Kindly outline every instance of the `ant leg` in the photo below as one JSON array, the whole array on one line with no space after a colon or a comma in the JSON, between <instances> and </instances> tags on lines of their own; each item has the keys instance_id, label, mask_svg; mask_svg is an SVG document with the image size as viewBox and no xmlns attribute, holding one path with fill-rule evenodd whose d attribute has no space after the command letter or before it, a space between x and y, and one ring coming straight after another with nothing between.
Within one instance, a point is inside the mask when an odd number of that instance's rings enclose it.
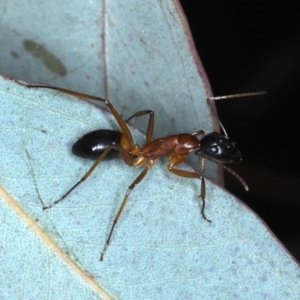
<instances>
[{"instance_id":1,"label":"ant leg","mask_svg":"<svg viewBox=\"0 0 300 300\"><path fill-rule=\"evenodd\" d=\"M129 145L125 145L130 149L131 149L133 145L133 141L132 136L128 128L126 123L123 118L117 111L110 101L106 100L102 98L82 93L73 91L67 89L56 87L55 87L41 83L35 83L31 82L28 83L24 81L20 80L16 80L14 81L18 83L29 88L44 88L56 90L63 93L82 98L87 99L103 102L108 106L111 112L117 121L121 131L128 139Z\"/></svg>"},{"instance_id":2,"label":"ant leg","mask_svg":"<svg viewBox=\"0 0 300 300\"><path fill-rule=\"evenodd\" d=\"M154 124L154 112L151 110L143 110L145 111L141 111L137 112L134 114L124 122L128 123L132 118L137 117L139 117L144 115L149 114L149 118L146 135L146 143L150 142L152 140Z\"/></svg>"},{"instance_id":3,"label":"ant leg","mask_svg":"<svg viewBox=\"0 0 300 300\"><path fill-rule=\"evenodd\" d=\"M201 181L201 192L199 197L201 198L202 202L201 214L204 219L208 222L212 222L205 215L204 211L205 209L205 180L202 174L203 174L204 166L204 160L202 160L201 171L201 173L194 172L190 171L182 170L174 168L174 166L179 164L183 162L185 158L184 156L176 155L174 154L169 157L168 166L168 170L172 173L178 176L189 178L199 178Z\"/></svg>"},{"instance_id":4,"label":"ant leg","mask_svg":"<svg viewBox=\"0 0 300 300\"><path fill-rule=\"evenodd\" d=\"M193 136L205 135L205 132L203 130L199 130L197 131L192 133Z\"/></svg>"},{"instance_id":5,"label":"ant leg","mask_svg":"<svg viewBox=\"0 0 300 300\"><path fill-rule=\"evenodd\" d=\"M134 166L134 160L130 152L129 152L125 149L121 146L123 145L117 144L117 148L123 160L126 164L130 166Z\"/></svg>"},{"instance_id":6,"label":"ant leg","mask_svg":"<svg viewBox=\"0 0 300 300\"><path fill-rule=\"evenodd\" d=\"M113 145L109 145L105 150L94 163L91 167L81 179L72 187L60 198L48 206L44 206L43 209L44 210L49 209L56 205L58 203L65 199L67 195L68 195L81 183L87 179L94 170L97 167L107 154L112 148Z\"/></svg>"},{"instance_id":7,"label":"ant leg","mask_svg":"<svg viewBox=\"0 0 300 300\"><path fill-rule=\"evenodd\" d=\"M110 231L104 247L101 253L100 260L101 261L103 261L104 255L109 245L112 234L115 227L119 219L127 201L128 197L130 193L137 184L141 182L141 181L145 176L149 170L150 168L148 165L139 175L133 182L129 187L126 193L119 209L114 219L113 224Z\"/></svg>"}]
</instances>

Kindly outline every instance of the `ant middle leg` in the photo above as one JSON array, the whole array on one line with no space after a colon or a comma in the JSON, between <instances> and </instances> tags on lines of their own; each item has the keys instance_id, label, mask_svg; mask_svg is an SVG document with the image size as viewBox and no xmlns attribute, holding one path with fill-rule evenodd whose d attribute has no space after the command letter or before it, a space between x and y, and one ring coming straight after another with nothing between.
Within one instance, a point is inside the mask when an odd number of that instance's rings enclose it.
<instances>
[{"instance_id":1,"label":"ant middle leg","mask_svg":"<svg viewBox=\"0 0 300 300\"><path fill-rule=\"evenodd\" d=\"M151 141L153 136L154 122L154 112L151 110L143 110L145 111L140 111L135 113L125 121L127 123L132 119L135 117L139 117L144 115L149 114L149 119L146 134L146 143L147 143Z\"/></svg>"},{"instance_id":2,"label":"ant middle leg","mask_svg":"<svg viewBox=\"0 0 300 300\"><path fill-rule=\"evenodd\" d=\"M129 187L125 195L117 213L114 219L113 224L111 228L107 239L106 240L105 244L100 256L100 261L103 261L104 256L107 249L109 245L112 234L115 227L121 215L127 201L128 197L130 193L137 184L140 183L150 169L150 166L146 166L146 167L133 182Z\"/></svg>"},{"instance_id":3,"label":"ant middle leg","mask_svg":"<svg viewBox=\"0 0 300 300\"><path fill-rule=\"evenodd\" d=\"M183 156L174 154L169 157L168 166L168 170L175 175L187 178L198 178L201 180L200 197L202 201L201 216L208 222L212 222L206 216L204 212L205 208L205 190L206 192L205 184L205 180L203 174L205 160L203 159L202 158L201 171L202 172L198 173L196 172L183 170L174 168L174 166L175 166L181 163L185 160L185 156Z\"/></svg>"}]
</instances>

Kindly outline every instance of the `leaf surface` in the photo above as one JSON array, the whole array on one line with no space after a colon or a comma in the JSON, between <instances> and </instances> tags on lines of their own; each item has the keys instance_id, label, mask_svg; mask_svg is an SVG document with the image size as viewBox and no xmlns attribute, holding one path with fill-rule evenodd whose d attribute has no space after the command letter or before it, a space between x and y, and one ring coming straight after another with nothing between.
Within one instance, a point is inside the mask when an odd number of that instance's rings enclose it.
<instances>
[{"instance_id":1,"label":"leaf surface","mask_svg":"<svg viewBox=\"0 0 300 300\"><path fill-rule=\"evenodd\" d=\"M119 1L79 1L65 2L55 1L29 2L24 6L15 0L4 3L0 31L0 42L1 46L0 63L2 73L29 81L42 82L101 97L110 100L122 114L129 115L139 110L150 109L156 111L156 136L180 132L191 132L201 129L208 132L212 131L211 122L204 122L209 111L204 99L211 94L210 87L201 63L196 53L186 21L177 2L150 0L141 4L139 0Z\"/></svg>"},{"instance_id":2,"label":"leaf surface","mask_svg":"<svg viewBox=\"0 0 300 300\"><path fill-rule=\"evenodd\" d=\"M117 225L103 263L98 260L114 216L127 188L141 170L128 167L120 160L104 162L98 167L87 181L83 183L62 202L48 211L42 211L41 198L47 205L57 199L85 173L92 162L72 156L70 150L72 143L84 133L97 128L117 128L110 114L73 97L45 89L29 89L3 78L0 83L1 108L3 117L1 125L0 161L1 203L1 262L0 272L2 298L27 299L31 297L41 299L70 298L91 299L114 297L120 299L231 299L235 298L252 299L297 299L299 295L299 268L258 218L233 197L207 180L207 201L206 214L213 221L210 225L200 216L199 191L199 181L180 178L167 172L164 163L158 163L132 192L127 205ZM133 131L135 140L143 139L138 132Z\"/></svg>"},{"instance_id":3,"label":"leaf surface","mask_svg":"<svg viewBox=\"0 0 300 300\"><path fill-rule=\"evenodd\" d=\"M214 221L210 225L201 218L199 200L199 181L175 177L166 171L164 162L158 163L132 193L124 212L117 226L103 264L98 259L113 219L128 186L141 171L137 168L129 168L121 161L103 162L93 175L64 201L49 211L42 212L41 200L48 204L57 199L86 172L92 162L73 157L70 152L71 144L84 133L97 128L117 128L111 115L74 98L48 90L27 89L7 80L1 80L0 174L1 194L1 254L0 298L7 299L93 299L114 297L120 299L262 299L299 299L299 268L256 217L235 199L207 181L207 216ZM155 111L156 136L202 129L211 133L212 125L205 99L211 92L202 66L195 52L187 26L176 1L133 1L37 1L22 3L13 0L0 2L0 72L29 80L45 82L110 99L125 117L138 110L151 109ZM134 131L135 140L142 145L145 137ZM216 178L215 171L207 172L209 178Z\"/></svg>"}]
</instances>

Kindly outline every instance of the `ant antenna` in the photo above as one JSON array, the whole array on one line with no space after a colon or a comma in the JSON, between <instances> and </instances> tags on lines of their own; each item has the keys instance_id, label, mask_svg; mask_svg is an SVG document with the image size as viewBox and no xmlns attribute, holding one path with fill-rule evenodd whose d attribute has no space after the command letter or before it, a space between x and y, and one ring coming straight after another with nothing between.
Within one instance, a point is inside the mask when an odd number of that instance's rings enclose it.
<instances>
[{"instance_id":1,"label":"ant antenna","mask_svg":"<svg viewBox=\"0 0 300 300\"><path fill-rule=\"evenodd\" d=\"M205 158L213 162L214 162L220 166L236 178L242 185L246 191L249 191L249 188L247 184L244 179L233 170L227 166L223 163L217 160L210 157L209 158L206 156L205 155L201 154L203 158Z\"/></svg>"},{"instance_id":2,"label":"ant antenna","mask_svg":"<svg viewBox=\"0 0 300 300\"><path fill-rule=\"evenodd\" d=\"M256 92L244 93L228 95L215 97L209 97L207 98L207 102L211 110L211 111L218 121L220 126L226 137L228 137L228 135L222 123L218 117L216 112L213 108L209 101L212 100L220 100L236 98L253 96L262 95L266 94L268 92L264 91L259 91L261 92Z\"/></svg>"},{"instance_id":3,"label":"ant antenna","mask_svg":"<svg viewBox=\"0 0 300 300\"><path fill-rule=\"evenodd\" d=\"M246 191L249 191L249 188L247 184L243 178L230 168L225 165L221 163L217 162L218 164L219 165L224 169L234 176L243 186Z\"/></svg>"}]
</instances>

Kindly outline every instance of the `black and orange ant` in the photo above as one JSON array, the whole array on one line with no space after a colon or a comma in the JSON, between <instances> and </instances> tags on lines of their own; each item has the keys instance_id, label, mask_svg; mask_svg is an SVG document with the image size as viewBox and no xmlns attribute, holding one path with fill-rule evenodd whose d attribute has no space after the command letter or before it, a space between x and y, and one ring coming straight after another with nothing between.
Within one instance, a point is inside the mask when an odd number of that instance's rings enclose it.
<instances>
[{"instance_id":1,"label":"black and orange ant","mask_svg":"<svg viewBox=\"0 0 300 300\"><path fill-rule=\"evenodd\" d=\"M242 156L240 151L236 148L235 143L231 142L221 122L219 122L224 134L216 132L206 134L201 130L191 133L187 133L172 135L156 139L152 139L154 124L154 112L150 110L138 111L125 121L123 118L109 101L101 98L64 89L36 83L26 83L22 81L16 81L28 87L37 87L53 89L68 94L83 98L104 102L108 107L119 125L120 131L114 130L102 129L93 131L86 134L75 143L72 148L72 153L80 157L87 158L96 160L83 177L60 198L48 206L44 206L43 210L49 209L59 203L81 183L86 180L97 166L105 159L112 159L120 156L126 164L130 166L139 167L144 166L144 169L129 187L124 197L120 207L115 217L101 254L100 259L102 261L105 253L110 242L114 228L118 221L124 208L130 193L137 184L141 182L148 172L155 164L158 158L168 156L168 162L167 167L170 172L178 176L190 178L198 178L201 180L200 197L202 201L201 215L206 221L211 222L205 215L205 191L204 168L206 159L210 160L219 164L239 180L246 190L248 190L248 186L242 178L224 164L238 163L242 161ZM141 147L133 142L132 136L127 124L132 118L149 115L148 127L147 128L145 145ZM187 155L194 151L196 155L201 155L201 164L200 172L183 170L174 168L184 161ZM241 97L261 95L267 92L255 92L217 97L208 97L207 101ZM203 137L198 139L199 135Z\"/></svg>"}]
</instances>

